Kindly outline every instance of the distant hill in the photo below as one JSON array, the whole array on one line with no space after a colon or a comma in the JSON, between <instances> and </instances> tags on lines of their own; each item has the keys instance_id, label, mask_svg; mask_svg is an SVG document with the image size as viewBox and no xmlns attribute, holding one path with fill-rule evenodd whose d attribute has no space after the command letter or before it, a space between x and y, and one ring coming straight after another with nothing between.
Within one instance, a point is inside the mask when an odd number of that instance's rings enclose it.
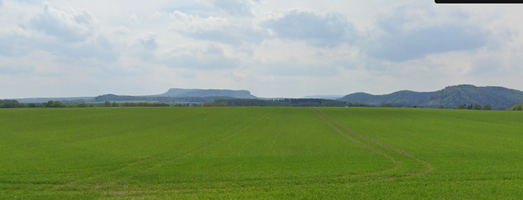
<instances>
[{"instance_id":1,"label":"distant hill","mask_svg":"<svg viewBox=\"0 0 523 200\"><path fill-rule=\"evenodd\" d=\"M417 92L405 90L383 95L373 95L366 93L357 93L349 94L337 100L341 101L352 102L357 102L369 104L378 106L384 104L391 104L395 106L414 106L418 104L422 100L435 93L433 92Z\"/></svg>"},{"instance_id":2,"label":"distant hill","mask_svg":"<svg viewBox=\"0 0 523 200\"><path fill-rule=\"evenodd\" d=\"M523 92L517 90L500 87L478 87L471 85L460 85L458 86L451 86L436 92L432 95L421 101L420 105L431 107L435 107L441 105L445 107L456 107L460 104L466 104L468 105L476 103L483 105L488 104L492 106L492 109L499 110L507 109L518 103L523 103Z\"/></svg>"},{"instance_id":3,"label":"distant hill","mask_svg":"<svg viewBox=\"0 0 523 200\"><path fill-rule=\"evenodd\" d=\"M466 104L468 105L476 103L483 105L488 104L492 106L492 109L503 110L511 107L518 103L523 103L523 92L517 90L500 87L494 87L490 86L484 87L477 87L473 85L458 85L456 86L450 86L438 91L432 92L423 92L401 91L385 95L373 95L365 93L358 93L350 94L338 100L343 101L357 102L370 104L378 106L380 105L389 103L395 106L403 106L407 107L420 106L435 108L442 104L445 108L454 108L461 104Z\"/></svg>"},{"instance_id":4,"label":"distant hill","mask_svg":"<svg viewBox=\"0 0 523 200\"><path fill-rule=\"evenodd\" d=\"M81 102L81 103L90 101L95 97L48 97L44 98L24 98L16 99L18 102L23 103L41 103L51 101L71 102Z\"/></svg>"},{"instance_id":5,"label":"distant hill","mask_svg":"<svg viewBox=\"0 0 523 200\"><path fill-rule=\"evenodd\" d=\"M310 96L306 96L302 98L309 99L326 99L335 100L343 97L343 95L314 95Z\"/></svg>"},{"instance_id":6,"label":"distant hill","mask_svg":"<svg viewBox=\"0 0 523 200\"><path fill-rule=\"evenodd\" d=\"M130 95L121 95L107 94L94 97L61 97L39 98L29 98L15 99L21 103L41 103L49 101L60 101L64 103L76 103L93 102L116 101L147 101L170 102L187 102L202 103L213 102L217 99L246 98L244 99L255 99L258 97L251 95L250 91L242 90L238 90L200 89L186 89L172 88L165 93L157 95L134 96Z\"/></svg>"},{"instance_id":7,"label":"distant hill","mask_svg":"<svg viewBox=\"0 0 523 200\"><path fill-rule=\"evenodd\" d=\"M230 90L208 89L185 89L173 88L171 89L170 89L165 93L158 95L154 95L152 96L173 97L215 97L219 96L226 97L241 98L254 99L258 97L251 95L250 91L244 90Z\"/></svg>"},{"instance_id":8,"label":"distant hill","mask_svg":"<svg viewBox=\"0 0 523 200\"><path fill-rule=\"evenodd\" d=\"M101 95L94 98L91 102L101 102L110 101L123 102L130 101L128 102L138 101L153 102L176 103L211 103L218 99L233 99L234 97L224 96L220 96L198 97L178 97L156 96L128 96L124 95L104 94L106 95Z\"/></svg>"}]
</instances>

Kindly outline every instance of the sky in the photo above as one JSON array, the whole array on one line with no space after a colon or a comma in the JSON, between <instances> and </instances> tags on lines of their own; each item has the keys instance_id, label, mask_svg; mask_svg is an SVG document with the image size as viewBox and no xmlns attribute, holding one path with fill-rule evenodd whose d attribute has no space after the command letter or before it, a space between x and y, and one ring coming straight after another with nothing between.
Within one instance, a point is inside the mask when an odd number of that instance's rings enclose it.
<instances>
[{"instance_id":1,"label":"sky","mask_svg":"<svg viewBox=\"0 0 523 200\"><path fill-rule=\"evenodd\" d=\"M302 97L310 95L344 95L356 92L384 94L400 90L435 91L451 85L472 84L479 86L502 86L523 91L523 23L523 5L470 5L466 4L450 5L435 4L433 0L388 0L344 1L290 0L286 1L266 0L180 0L174 1L100 0L78 1L54 0L0 0L0 98L63 97L97 96L103 94L138 95L162 94L170 88L224 89L247 90L257 97Z\"/></svg>"}]
</instances>

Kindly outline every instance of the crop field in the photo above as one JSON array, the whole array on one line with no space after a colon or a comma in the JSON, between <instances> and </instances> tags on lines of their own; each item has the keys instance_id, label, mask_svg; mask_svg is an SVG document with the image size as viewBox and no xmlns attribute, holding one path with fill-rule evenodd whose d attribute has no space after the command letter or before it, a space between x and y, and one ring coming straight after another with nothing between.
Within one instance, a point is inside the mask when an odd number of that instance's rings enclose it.
<instances>
[{"instance_id":1,"label":"crop field","mask_svg":"<svg viewBox=\"0 0 523 200\"><path fill-rule=\"evenodd\" d=\"M313 108L257 107L137 108L4 109L0 109L0 199L520 199L523 195L523 112L394 108Z\"/></svg>"}]
</instances>

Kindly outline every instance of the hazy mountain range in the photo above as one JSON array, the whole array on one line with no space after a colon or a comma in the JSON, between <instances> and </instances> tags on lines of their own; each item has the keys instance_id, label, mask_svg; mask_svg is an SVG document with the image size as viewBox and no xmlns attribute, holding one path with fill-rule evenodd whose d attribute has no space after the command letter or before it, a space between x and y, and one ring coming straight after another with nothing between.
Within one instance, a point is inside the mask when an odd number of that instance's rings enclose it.
<instances>
[{"instance_id":1,"label":"hazy mountain range","mask_svg":"<svg viewBox=\"0 0 523 200\"><path fill-rule=\"evenodd\" d=\"M491 105L494 110L506 109L518 103L523 103L523 92L518 90L510 89L502 87L494 87L490 86L484 87L478 87L471 85L458 85L456 86L450 86L438 91L430 92L417 92L404 90L384 95L373 95L365 93L357 93L349 94L337 100L341 101L367 103L378 106L384 104L391 104L395 106L401 106L408 107L419 106L435 108L441 105L447 108L454 108L461 104L466 104L468 105L476 103L483 105L487 104Z\"/></svg>"},{"instance_id":2,"label":"hazy mountain range","mask_svg":"<svg viewBox=\"0 0 523 200\"><path fill-rule=\"evenodd\" d=\"M430 92L418 92L405 90L383 95L374 95L361 92L350 94L345 96L339 95L319 95L307 96L304 98L330 99L347 102L355 102L379 106L385 104L391 104L395 106L410 107L419 106L434 108L441 105L447 108L455 108L461 104L472 104L477 103L481 105L489 104L494 109L500 110L509 108L518 103L523 103L523 92L518 90L510 89L502 87L494 87L490 86L484 87L477 87L473 85L458 85L456 86L450 86L438 91ZM274 99L257 97L246 90L230 90L208 89L187 89L173 88L162 94L139 96L131 96L108 94L95 97L79 97L57 98L35 98L15 99L22 103L39 103L51 100L75 103L76 102L132 101L148 101L171 102L213 102L218 99L232 99L236 98L247 99Z\"/></svg>"},{"instance_id":3,"label":"hazy mountain range","mask_svg":"<svg viewBox=\"0 0 523 200\"><path fill-rule=\"evenodd\" d=\"M304 98L309 98L324 99L336 100L341 98L345 96L343 95L313 95L309 96L302 97Z\"/></svg>"}]
</instances>

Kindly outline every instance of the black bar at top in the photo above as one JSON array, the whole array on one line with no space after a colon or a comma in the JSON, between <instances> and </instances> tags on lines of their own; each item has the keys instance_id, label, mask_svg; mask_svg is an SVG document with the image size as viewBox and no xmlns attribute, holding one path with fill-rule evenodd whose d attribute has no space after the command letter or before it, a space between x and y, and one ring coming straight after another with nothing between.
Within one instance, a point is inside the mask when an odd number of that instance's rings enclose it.
<instances>
[{"instance_id":1,"label":"black bar at top","mask_svg":"<svg viewBox=\"0 0 523 200\"><path fill-rule=\"evenodd\" d=\"M435 0L435 3L440 4L523 4L523 0Z\"/></svg>"}]
</instances>

